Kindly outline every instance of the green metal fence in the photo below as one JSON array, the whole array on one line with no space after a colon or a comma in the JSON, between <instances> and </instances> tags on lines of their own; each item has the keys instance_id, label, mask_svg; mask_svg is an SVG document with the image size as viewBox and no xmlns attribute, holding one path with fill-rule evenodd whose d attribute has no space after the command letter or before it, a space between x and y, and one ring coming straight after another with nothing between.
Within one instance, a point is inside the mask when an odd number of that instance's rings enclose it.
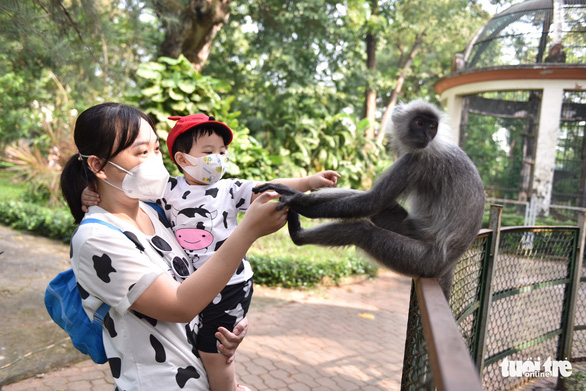
<instances>
[{"instance_id":1,"label":"green metal fence","mask_svg":"<svg viewBox=\"0 0 586 391\"><path fill-rule=\"evenodd\" d=\"M582 267L584 256L584 215L578 227L530 227L500 228L501 207L491 207L491 229L482 231L457 265L449 305L486 390L510 390L536 377L505 376L501 366L504 360L524 362L528 360L544 362L548 359L576 361L586 360L586 267ZM417 297L412 293L405 352L402 390L434 389L419 313ZM557 381L565 381L561 375Z\"/></svg>"}]
</instances>

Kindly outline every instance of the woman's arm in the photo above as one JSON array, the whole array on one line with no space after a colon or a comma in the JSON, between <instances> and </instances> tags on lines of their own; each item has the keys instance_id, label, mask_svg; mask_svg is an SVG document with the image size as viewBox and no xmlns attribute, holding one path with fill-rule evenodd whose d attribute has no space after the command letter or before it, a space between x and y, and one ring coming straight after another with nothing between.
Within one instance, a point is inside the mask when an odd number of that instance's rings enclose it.
<instances>
[{"instance_id":1,"label":"woman's arm","mask_svg":"<svg viewBox=\"0 0 586 391\"><path fill-rule=\"evenodd\" d=\"M161 274L139 297L132 305L131 309L159 320L174 322L188 322L201 312L226 285L244 257L249 248L256 239L276 231L286 223L287 215L286 210L276 211L277 202L267 202L279 196L275 193L265 194L249 207L242 221L216 253L200 268L180 284L167 274Z\"/></svg>"}]
</instances>

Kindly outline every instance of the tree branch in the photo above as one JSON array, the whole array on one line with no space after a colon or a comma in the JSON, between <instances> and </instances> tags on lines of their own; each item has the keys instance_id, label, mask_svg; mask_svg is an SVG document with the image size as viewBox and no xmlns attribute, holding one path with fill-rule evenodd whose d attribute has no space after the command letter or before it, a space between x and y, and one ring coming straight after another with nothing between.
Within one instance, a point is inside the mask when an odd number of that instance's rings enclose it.
<instances>
[{"instance_id":1,"label":"tree branch","mask_svg":"<svg viewBox=\"0 0 586 391\"><path fill-rule=\"evenodd\" d=\"M405 63L401 66L399 75L395 87L392 92L384 114L382 118L381 123L377 137L377 142L382 142L385 136L385 131L387 123L390 118L395 106L408 72L415 58L424 42L424 39L426 35L425 29L421 34L417 36L414 45L406 58Z\"/></svg>"}]
</instances>

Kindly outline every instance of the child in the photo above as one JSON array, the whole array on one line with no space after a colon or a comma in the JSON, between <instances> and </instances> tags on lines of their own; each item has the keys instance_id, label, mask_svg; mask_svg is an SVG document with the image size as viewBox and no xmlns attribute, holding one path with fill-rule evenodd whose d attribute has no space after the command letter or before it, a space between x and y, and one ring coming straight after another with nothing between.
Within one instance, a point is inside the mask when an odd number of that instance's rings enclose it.
<instances>
[{"instance_id":1,"label":"child","mask_svg":"<svg viewBox=\"0 0 586 391\"><path fill-rule=\"evenodd\" d=\"M226 170L228 162L228 145L232 142L233 134L228 126L204 114L196 114L183 117L169 117L177 122L168 135L167 144L171 158L184 176L170 179L163 198L156 201L162 206L179 242L189 257L195 269L201 267L220 247L236 227L238 212L243 212L259 195L251 192L260 182L237 179L221 179ZM250 304L253 288L252 280L253 272L246 257L225 288L200 315L200 325L197 338L197 348L208 375L211 391L238 390L235 379L235 371L233 363L228 364L223 356L218 353L215 334L220 326L232 330L235 324L245 316ZM284 184L303 192L337 184L340 175L333 171L324 171L307 177L299 178L276 179L270 182ZM179 274L182 265L175 265L175 269ZM162 253L166 249L156 249Z\"/></svg>"}]
</instances>

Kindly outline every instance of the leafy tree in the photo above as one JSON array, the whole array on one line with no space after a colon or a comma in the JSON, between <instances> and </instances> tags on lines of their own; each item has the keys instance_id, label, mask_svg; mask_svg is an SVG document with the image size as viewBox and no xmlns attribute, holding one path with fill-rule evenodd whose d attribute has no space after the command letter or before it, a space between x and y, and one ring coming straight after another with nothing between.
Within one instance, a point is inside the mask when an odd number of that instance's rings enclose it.
<instances>
[{"instance_id":1,"label":"leafy tree","mask_svg":"<svg viewBox=\"0 0 586 391\"><path fill-rule=\"evenodd\" d=\"M153 7L162 24L165 34L165 38L160 49L161 56L176 58L182 54L191 62L197 71L201 70L209 55L213 40L218 32L228 21L231 11L230 6L231 0L191 0L187 1L173 0L153 0Z\"/></svg>"},{"instance_id":2,"label":"leafy tree","mask_svg":"<svg viewBox=\"0 0 586 391\"><path fill-rule=\"evenodd\" d=\"M3 2L0 6L0 88L0 145L12 144L6 150L4 160L30 188L30 194L56 204L60 194L58 180L63 163L75 152L72 142L71 132L75 115L88 106L104 100L124 100L123 95L131 84L139 59L145 58L152 49L153 39L160 33L155 29L143 29L143 25L150 25L152 21L143 22L144 8L139 2L114 3L109 1L81 2L73 1L66 4L59 0L37 0L33 2ZM144 30L143 34L135 33Z\"/></svg>"},{"instance_id":3,"label":"leafy tree","mask_svg":"<svg viewBox=\"0 0 586 391\"><path fill-rule=\"evenodd\" d=\"M422 1L389 0L303 1L247 0L234 7L230 24L219 33L217 43L203 72L228 80L234 80L235 95L241 97L234 105L242 111L245 122L250 114L262 112L263 108L251 103L259 94L276 95L295 85L309 88L321 85L330 87L346 102L343 109L359 118L366 116L372 122L365 130L371 129L376 118L391 111L400 95L407 101L419 96L435 100L433 86L438 79L449 72L455 50L463 50L467 42L489 15L474 2L458 0L431 3ZM366 95L371 102L378 90L376 117L371 107L364 112ZM379 130L377 140L382 143L384 133ZM246 97L248 91L254 91L254 97ZM228 78L228 72L237 76Z\"/></svg>"},{"instance_id":4,"label":"leafy tree","mask_svg":"<svg viewBox=\"0 0 586 391\"><path fill-rule=\"evenodd\" d=\"M385 102L383 115L380 129L384 128L400 96L407 100L417 97L427 97L435 99L433 87L438 80L449 73L455 52L463 50L473 35L490 16L475 1L457 0L431 2L420 0L397 0L390 2L384 2L380 12L390 20L389 27L381 36L381 49L378 66L382 71L381 78L388 87L381 101ZM378 140L382 140L382 132L379 132Z\"/></svg>"},{"instance_id":5,"label":"leafy tree","mask_svg":"<svg viewBox=\"0 0 586 391\"><path fill-rule=\"evenodd\" d=\"M60 0L37 0L33 1L4 1L0 6L0 69L2 75L0 82L1 101L0 110L0 139L5 143L21 136L33 138L43 133L42 117L29 118L42 108L51 112L62 106L59 101L63 96L60 87L56 88L55 79L66 92L73 107L79 111L97 101L110 100L124 100L124 94L132 85L136 69L141 61L149 58L155 52L161 37L155 17L148 18L149 12L143 3L137 1L113 2L105 0L64 2ZM19 123L18 118L26 120Z\"/></svg>"},{"instance_id":6,"label":"leafy tree","mask_svg":"<svg viewBox=\"0 0 586 391\"><path fill-rule=\"evenodd\" d=\"M189 60L181 54L177 59L162 56L157 62L142 63L137 72L139 87L139 91L133 98L143 110L157 120L156 129L160 137L166 141L167 136L175 121L168 120L169 116L194 114L200 112L213 116L218 120L227 124L232 130L234 134L234 139L230 147L230 159L232 163L228 171L229 175L246 179L269 180L274 178L267 152L262 147L256 140L250 137L248 129L240 125L238 121L239 113L230 111L230 104L233 98L227 95L231 87L225 82L208 76L204 76L195 70ZM166 165L171 173L178 175L178 171L170 159L168 154L164 154Z\"/></svg>"}]
</instances>

